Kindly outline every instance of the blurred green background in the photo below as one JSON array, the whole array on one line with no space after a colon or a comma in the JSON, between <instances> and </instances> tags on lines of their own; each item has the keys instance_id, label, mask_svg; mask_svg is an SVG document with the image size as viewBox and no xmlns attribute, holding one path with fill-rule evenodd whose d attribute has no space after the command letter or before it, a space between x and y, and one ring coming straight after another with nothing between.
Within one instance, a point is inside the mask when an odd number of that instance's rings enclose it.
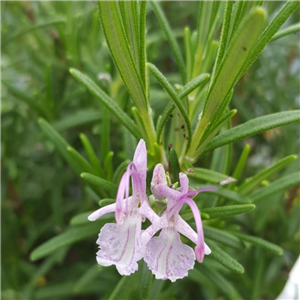
<instances>
[{"instance_id":1,"label":"blurred green background","mask_svg":"<svg viewBox=\"0 0 300 300\"><path fill-rule=\"evenodd\" d=\"M98 201L42 132L37 121L39 117L45 118L57 129L76 150L83 154L83 147L79 138L79 133L85 133L101 158L110 150L114 152L113 163L115 170L125 158L131 158L135 147L135 141L128 142L129 136L115 118L111 118L109 131L110 149L100 147L103 136L102 119L108 112L69 74L69 68L77 68L97 82L126 111L130 112L131 102L109 54L97 14L96 2L61 2L39 1L15 2L1 1L1 74L2 170L2 241L2 299L103 299L112 292L120 277L113 267L105 268L94 276L96 243L94 238L85 240L68 248L64 248L45 259L35 262L30 261L29 254L35 247L64 230L74 215L95 208L94 202ZM246 299L253 299L262 291L263 299L275 299L282 289L289 272L299 253L299 187L294 187L284 194L282 193L268 199L253 212L242 219L237 219L231 224L236 226L241 222L251 232L281 246L285 251L284 256L276 256L254 248L231 252L245 267L245 275L235 275L220 267L220 271ZM299 47L299 33L271 43L242 79L235 90L232 107L239 110L234 122L239 124L258 116L298 108L300 104L299 77L300 66ZM299 154L299 124L292 124L234 144L231 173L245 144L250 143L252 149L243 177L251 176L272 163L289 154ZM154 281L155 289L159 293L152 299L227 299L226 292L212 280L205 278L201 285L201 279L191 276L174 284L164 281ZM155 63L173 84L179 81L178 71L165 37L152 11L148 6L147 23L147 49L148 61ZM163 2L162 7L182 46L182 33L185 26L195 29L198 7L197 1ZM151 104L156 118L168 102L168 96L153 80L151 88ZM270 16L281 6L283 2L266 2ZM288 174L299 169L298 160L278 175ZM299 22L299 11L296 11L289 23ZM207 159L198 162L201 167L210 167ZM87 279L79 281L89 269L90 275ZM137 274L132 277L135 282Z\"/></svg>"}]
</instances>

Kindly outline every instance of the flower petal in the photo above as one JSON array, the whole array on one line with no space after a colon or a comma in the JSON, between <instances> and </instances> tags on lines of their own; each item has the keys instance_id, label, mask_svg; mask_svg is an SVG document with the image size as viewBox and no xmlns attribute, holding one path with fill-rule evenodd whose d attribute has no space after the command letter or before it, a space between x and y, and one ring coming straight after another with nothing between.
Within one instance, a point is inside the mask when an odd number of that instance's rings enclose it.
<instances>
[{"instance_id":1,"label":"flower petal","mask_svg":"<svg viewBox=\"0 0 300 300\"><path fill-rule=\"evenodd\" d=\"M167 185L166 174L164 168L161 164L157 164L155 168L154 167L153 175L151 183L151 191L155 198L159 200L163 198L164 196L158 192L159 191L155 188L159 185Z\"/></svg>"},{"instance_id":2,"label":"flower petal","mask_svg":"<svg viewBox=\"0 0 300 300\"><path fill-rule=\"evenodd\" d=\"M161 219L152 209L149 204L148 204L145 200L139 209L139 214L145 217L155 226L159 226L160 220Z\"/></svg>"},{"instance_id":3,"label":"flower petal","mask_svg":"<svg viewBox=\"0 0 300 300\"><path fill-rule=\"evenodd\" d=\"M179 234L173 227L169 228L163 229L158 237L153 237L147 245L145 254L144 259L147 264L149 268L153 273L157 279L168 279L174 282L178 279L182 278L188 275L188 271L194 267L195 259L195 255L193 250L190 246L185 245L181 242Z\"/></svg>"},{"instance_id":4,"label":"flower petal","mask_svg":"<svg viewBox=\"0 0 300 300\"><path fill-rule=\"evenodd\" d=\"M135 165L140 177L142 181L145 185L145 193L146 191L146 183L147 163L147 152L146 148L145 141L141 139L138 144L133 158L133 162Z\"/></svg>"},{"instance_id":5,"label":"flower petal","mask_svg":"<svg viewBox=\"0 0 300 300\"><path fill-rule=\"evenodd\" d=\"M129 275L133 273L138 270L138 265L136 261L132 262L134 263L128 264L117 264L116 267L120 275Z\"/></svg>"},{"instance_id":6,"label":"flower petal","mask_svg":"<svg viewBox=\"0 0 300 300\"><path fill-rule=\"evenodd\" d=\"M181 216L177 215L175 221L175 229L180 233L185 236L189 239L194 243L197 244L198 242L198 236L197 234L186 221L183 220ZM204 253L205 255L209 255L211 252L210 248L204 242Z\"/></svg>"},{"instance_id":7,"label":"flower petal","mask_svg":"<svg viewBox=\"0 0 300 300\"><path fill-rule=\"evenodd\" d=\"M143 245L146 246L150 240L157 232L163 228L169 227L168 226L168 222L166 214L164 214L159 218L159 222L158 223L156 222L152 223L147 229L142 231L142 235L141 237Z\"/></svg>"},{"instance_id":8,"label":"flower petal","mask_svg":"<svg viewBox=\"0 0 300 300\"><path fill-rule=\"evenodd\" d=\"M142 139L141 139L138 144L135 151L133 159L133 161L137 167L138 168L140 169L141 168L145 170L147 169L147 153L145 141Z\"/></svg>"},{"instance_id":9,"label":"flower petal","mask_svg":"<svg viewBox=\"0 0 300 300\"><path fill-rule=\"evenodd\" d=\"M180 172L179 174L180 186L180 191L182 194L186 194L188 192L189 188L189 180L186 174Z\"/></svg>"},{"instance_id":10,"label":"flower petal","mask_svg":"<svg viewBox=\"0 0 300 300\"><path fill-rule=\"evenodd\" d=\"M108 205L97 210L88 216L88 220L90 221L94 221L98 219L102 216L108 213L114 212L116 207L116 203L114 203L109 205Z\"/></svg>"},{"instance_id":11,"label":"flower petal","mask_svg":"<svg viewBox=\"0 0 300 300\"><path fill-rule=\"evenodd\" d=\"M116 224L108 223L104 225L100 232L97 242L99 246L99 250L96 257L99 264L105 266L116 265L118 270L121 275L129 275L137 270L137 261L143 257L144 252L141 241L141 218L135 210L131 215L125 217L123 224Z\"/></svg>"},{"instance_id":12,"label":"flower petal","mask_svg":"<svg viewBox=\"0 0 300 300\"><path fill-rule=\"evenodd\" d=\"M159 193L165 197L168 198L168 201L173 200L173 202L178 200L181 196L181 193L178 191L171 188L166 185L158 185L156 188L158 193Z\"/></svg>"}]
</instances>

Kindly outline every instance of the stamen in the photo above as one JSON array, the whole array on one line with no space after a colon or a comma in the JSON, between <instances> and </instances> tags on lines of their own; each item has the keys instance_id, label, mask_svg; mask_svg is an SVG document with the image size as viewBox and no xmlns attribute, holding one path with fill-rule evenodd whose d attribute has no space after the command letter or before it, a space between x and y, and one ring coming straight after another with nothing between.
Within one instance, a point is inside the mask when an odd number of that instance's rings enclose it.
<instances>
[{"instance_id":1,"label":"stamen","mask_svg":"<svg viewBox=\"0 0 300 300\"><path fill-rule=\"evenodd\" d=\"M210 191L214 191L217 189L214 187L206 187L201 189L187 193L181 196L178 200L176 204L169 210L167 218L170 219L173 215L178 214L184 204L188 204L191 209L195 220L198 237L198 242L195 248L195 252L196 256L198 262L202 263L204 256L204 237L201 218L198 206L196 204L190 197L195 195L201 192Z\"/></svg>"},{"instance_id":2,"label":"stamen","mask_svg":"<svg viewBox=\"0 0 300 300\"><path fill-rule=\"evenodd\" d=\"M125 196L126 202L126 215L128 212L128 207L129 187L129 182L131 174L130 175L131 171L130 168L134 165L133 162L130 162L127 167L127 169L123 175L120 182L117 194L116 201L116 209L115 214L116 222L118 223L122 222L123 216L123 200Z\"/></svg>"},{"instance_id":3,"label":"stamen","mask_svg":"<svg viewBox=\"0 0 300 300\"><path fill-rule=\"evenodd\" d=\"M125 209L125 213L128 214L130 210L128 206L129 191L130 185L130 177L131 177L133 188L133 193L132 197L136 197L141 191L141 179L138 175L137 169L135 164L131 161L128 165L126 170L121 179L116 199L116 209L115 214L116 222L118 223L122 222L123 218L123 214L124 210L123 205L123 200L125 199L126 206ZM134 200L133 203L135 202Z\"/></svg>"},{"instance_id":4,"label":"stamen","mask_svg":"<svg viewBox=\"0 0 300 300\"><path fill-rule=\"evenodd\" d=\"M195 252L197 260L197 261L201 263L203 261L204 255L204 236L203 231L202 222L199 210L195 202L190 198L184 198L182 201L190 206L191 209L193 214L196 225L197 232L198 236L198 243L195 248Z\"/></svg>"}]
</instances>

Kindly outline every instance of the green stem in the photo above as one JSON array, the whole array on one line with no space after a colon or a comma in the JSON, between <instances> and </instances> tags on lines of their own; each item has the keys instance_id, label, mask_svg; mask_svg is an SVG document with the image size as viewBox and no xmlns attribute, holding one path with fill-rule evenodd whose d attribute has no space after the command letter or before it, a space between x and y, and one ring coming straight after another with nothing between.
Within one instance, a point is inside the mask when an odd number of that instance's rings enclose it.
<instances>
[{"instance_id":1,"label":"green stem","mask_svg":"<svg viewBox=\"0 0 300 300\"><path fill-rule=\"evenodd\" d=\"M195 153L198 146L198 144L201 139L204 132L205 126L206 128L207 122L205 117L204 115L200 122L198 122L198 123L193 136L191 140L195 142L192 142L188 151L185 157L185 160L188 162L193 163L195 159Z\"/></svg>"},{"instance_id":2,"label":"green stem","mask_svg":"<svg viewBox=\"0 0 300 300\"><path fill-rule=\"evenodd\" d=\"M151 113L145 110L141 110L140 113L140 114L145 126L146 129L147 127L147 136L149 143L148 148L152 153L154 150L153 146L156 141L156 134L155 129L152 118L151 117Z\"/></svg>"}]
</instances>

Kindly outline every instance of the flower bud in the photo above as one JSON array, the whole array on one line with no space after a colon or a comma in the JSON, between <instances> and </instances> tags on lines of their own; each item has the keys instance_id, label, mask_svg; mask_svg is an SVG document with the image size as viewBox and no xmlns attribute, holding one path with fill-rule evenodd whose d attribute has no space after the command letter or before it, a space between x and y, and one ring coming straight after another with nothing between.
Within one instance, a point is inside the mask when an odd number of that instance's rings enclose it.
<instances>
[{"instance_id":1,"label":"flower bud","mask_svg":"<svg viewBox=\"0 0 300 300\"><path fill-rule=\"evenodd\" d=\"M155 198L159 200L163 198L164 196L160 194L156 187L159 185L167 185L167 183L165 171L162 165L161 164L157 164L153 172L153 175L151 183L151 191Z\"/></svg>"}]
</instances>

